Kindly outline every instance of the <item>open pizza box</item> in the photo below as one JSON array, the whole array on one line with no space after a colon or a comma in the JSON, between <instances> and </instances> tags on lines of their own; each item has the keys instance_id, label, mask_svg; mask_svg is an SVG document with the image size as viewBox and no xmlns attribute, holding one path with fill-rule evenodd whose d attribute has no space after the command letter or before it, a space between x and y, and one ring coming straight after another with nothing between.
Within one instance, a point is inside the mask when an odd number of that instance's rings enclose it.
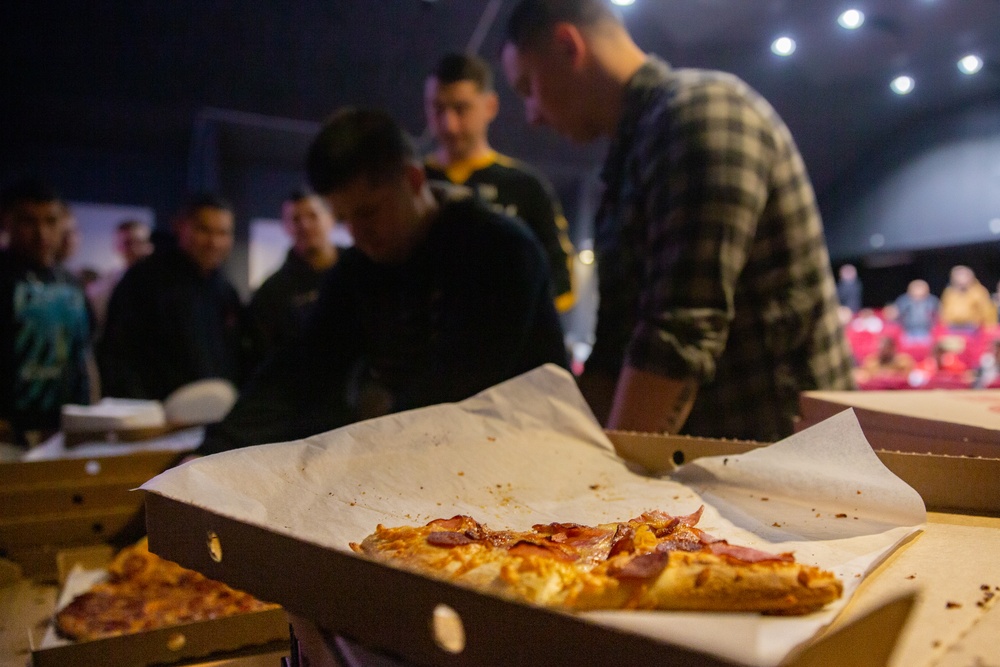
<instances>
[{"instance_id":1,"label":"open pizza box","mask_svg":"<svg viewBox=\"0 0 1000 667\"><path fill-rule=\"evenodd\" d=\"M113 455L102 452L98 455L44 460L0 463L0 555L18 564L26 577L38 581L57 581L59 572L58 560L60 552L81 547L110 544L123 547L145 533L142 496L130 491L177 462L184 453L180 451L165 450Z\"/></svg>"},{"instance_id":2,"label":"open pizza box","mask_svg":"<svg viewBox=\"0 0 1000 667\"><path fill-rule=\"evenodd\" d=\"M166 628L84 642L74 642L59 636L51 622L31 629L28 636L32 667L103 667L112 663L117 667L145 667L149 665L195 664L191 661L232 659L236 657L280 652L287 655L289 639L287 616L282 609L271 609L221 618L175 625ZM114 550L105 545L63 550L59 552L60 588L54 611L61 608L105 576L107 566L114 554Z\"/></svg>"},{"instance_id":3,"label":"open pizza box","mask_svg":"<svg viewBox=\"0 0 1000 667\"><path fill-rule=\"evenodd\" d=\"M927 664L953 645L994 606L979 586L996 571L983 545L1000 547L1000 525L972 516L968 527L942 523L945 541L960 538L969 546L962 555L966 573L956 578L954 564L917 548L931 532L921 496L881 463L849 411L775 446L602 432L568 373L546 366L457 404L435 406L357 424L299 441L243 449L194 460L144 484L151 551L267 600L367 649L415 664L557 664L764 665L887 664L914 605L922 621L935 626L936 646L918 636L902 655L918 659L901 664ZM421 524L435 518L467 513L494 528L523 528L552 521L592 524L625 519L655 508L679 516L706 507L699 527L717 537L774 552L793 550L798 560L833 570L844 582L845 598L804 617L772 617L741 613L617 612L564 613L509 601L373 562L350 552L347 543L361 541L377 525ZM947 624L941 621L936 599L925 591L951 596ZM988 496L1000 503L995 475ZM896 562L914 552L919 563ZM675 460L688 463L671 474Z\"/></svg>"}]
</instances>

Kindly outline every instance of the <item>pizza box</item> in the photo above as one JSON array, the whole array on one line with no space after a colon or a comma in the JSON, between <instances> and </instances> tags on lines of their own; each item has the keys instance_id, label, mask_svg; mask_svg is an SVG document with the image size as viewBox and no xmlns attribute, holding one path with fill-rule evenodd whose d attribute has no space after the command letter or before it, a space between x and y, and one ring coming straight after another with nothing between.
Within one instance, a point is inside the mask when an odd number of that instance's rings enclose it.
<instances>
[{"instance_id":1,"label":"pizza box","mask_svg":"<svg viewBox=\"0 0 1000 667\"><path fill-rule=\"evenodd\" d=\"M282 600L289 611L310 618L362 645L417 664L617 664L624 660L643 660L662 665L732 665L696 652L589 624L575 617L494 598L299 541L154 494L146 495L153 550L187 560L184 564L260 595ZM935 498L962 513L931 512L925 532L877 567L832 627L786 666L795 667L818 665L927 665L957 654L997 658L998 649L985 628L1000 627L1000 605L984 603L983 585L1000 586L994 556L1000 549L1000 519L979 516L968 505L964 488L984 482L994 514L1000 514L1000 474L980 474L975 465L952 468L948 458L908 454L894 471L951 481L935 491ZM762 444L629 433L607 432L619 451L644 467L662 471L699 457L743 453ZM282 572L307 573L304 586L297 576L261 576L272 564L260 562L262 554L278 554ZM457 644L446 620L455 609L460 614L462 653L451 654ZM979 459L970 461L996 471L1000 461ZM948 559L948 554L962 558L961 568ZM340 650L347 652L353 644L340 642ZM879 455L895 464L892 456Z\"/></svg>"},{"instance_id":2,"label":"pizza box","mask_svg":"<svg viewBox=\"0 0 1000 667\"><path fill-rule=\"evenodd\" d=\"M837 604L819 613L821 624L793 641L788 653L772 651L766 660L703 650L683 637L667 640L659 634L663 615L624 612L614 618L562 613L489 596L364 559L347 550L340 537L341 522L374 528L366 522L379 502L398 508L397 523L416 523L417 517L452 515L456 506L490 523L514 508L529 517L542 506L543 514L572 521L634 505L637 489L647 510L645 491L662 483L638 453L631 451L625 464L601 443L637 440L655 455L688 462L704 455L697 448L683 449L689 442L603 433L591 418L580 421L573 378L551 371L544 377L529 373L539 395L505 395L507 383L460 404L434 407L374 420L302 441L229 452L188 463L144 484L151 550L208 576L283 605L288 611L372 651L417 664L606 664L639 661L665 665L777 664L768 661L778 654L782 665L853 664L886 664L919 594L903 585L851 612L850 620L818 637L816 632L839 612ZM756 624L768 624L765 643L790 641L784 635L802 632L784 619L695 613L682 618L670 614L670 631L698 629L703 641L756 651ZM895 524L884 557L905 541L920 542L909 508L915 501L924 522L924 505L915 492L884 470L862 438L861 443L881 479L907 500L893 510L905 523ZM705 453L739 456L760 444L719 441L689 441L705 447ZM512 471L498 468L488 440L504 442L504 463L516 465L516 479L481 486L482 480ZM822 518L824 530L849 531L871 519L882 524L887 515L843 521L831 511ZM879 565L867 555L852 562L857 579L844 579L846 588L858 588L864 574ZM431 450L449 466L442 470L419 469L414 463ZM476 447L470 446L466 426L475 421L492 434ZM755 511L769 513L785 501L776 497L753 499ZM392 457L373 449L372 433L390 435ZM213 503L234 488L239 494L237 508ZM571 487L581 497L568 516L563 494ZM280 507L268 504L277 490L296 497ZM838 439L825 445L829 455L839 456L846 442ZM812 467L816 449L800 449ZM851 499L856 488L855 468L850 468ZM292 525L311 528L307 538ZM505 417L493 422L496 406ZM331 470L345 470L333 480Z\"/></svg>"},{"instance_id":3,"label":"pizza box","mask_svg":"<svg viewBox=\"0 0 1000 667\"><path fill-rule=\"evenodd\" d=\"M950 390L928 390L856 391L805 391L800 398L801 421L798 428L806 428L848 408L853 408L872 446L877 450L1000 458L1000 389Z\"/></svg>"},{"instance_id":4,"label":"pizza box","mask_svg":"<svg viewBox=\"0 0 1000 667\"><path fill-rule=\"evenodd\" d=\"M113 443L132 443L147 440L192 427L220 421L235 403L237 391L233 384L223 379L211 378L192 382L177 389L162 401L106 397L91 405L64 404L61 411L61 429L66 447L71 447L94 441Z\"/></svg>"},{"instance_id":5,"label":"pizza box","mask_svg":"<svg viewBox=\"0 0 1000 667\"><path fill-rule=\"evenodd\" d=\"M58 577L57 557L59 553L73 547L101 544L120 546L133 542L145 533L142 496L130 491L176 463L182 454L174 451L149 451L124 455L0 463L0 555L19 564L28 578L53 581Z\"/></svg>"},{"instance_id":6,"label":"pizza box","mask_svg":"<svg viewBox=\"0 0 1000 667\"><path fill-rule=\"evenodd\" d=\"M282 609L274 609L205 621L183 624L157 630L85 642L68 642L56 638L50 623L28 629L28 638L32 667L103 667L111 663L117 667L141 667L181 663L191 665L210 659L214 665L220 660L280 651L287 654L289 645L288 618ZM60 552L60 563L64 584L67 576L71 582L83 572L106 566L114 552L108 547L84 547ZM62 591L63 597L70 599L80 586L76 585L72 592ZM52 606L47 614L50 619L56 607ZM114 656L113 664L108 656Z\"/></svg>"}]
</instances>

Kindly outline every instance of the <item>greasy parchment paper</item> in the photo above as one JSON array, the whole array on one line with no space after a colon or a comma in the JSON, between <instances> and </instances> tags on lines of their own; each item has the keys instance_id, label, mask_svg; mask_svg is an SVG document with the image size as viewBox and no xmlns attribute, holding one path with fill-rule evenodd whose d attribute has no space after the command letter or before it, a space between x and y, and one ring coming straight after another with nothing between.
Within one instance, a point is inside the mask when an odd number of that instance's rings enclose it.
<instances>
[{"instance_id":1,"label":"greasy parchment paper","mask_svg":"<svg viewBox=\"0 0 1000 667\"><path fill-rule=\"evenodd\" d=\"M646 476L619 458L566 371L547 365L458 403L434 406L364 422L298 441L236 450L192 461L149 480L142 489L331 549L347 551L349 541L359 542L379 524L394 525L419 523L465 513L494 528L520 529L554 521L592 524L627 519L652 509L684 515L706 505L699 527L714 536L775 552L794 551L798 560L833 570L844 580L845 597L822 611L803 617L767 617L749 614L638 612L599 612L587 614L588 619L751 665L775 665L833 619L866 573L925 522L925 508L918 494L881 465L849 411L777 444L737 456L701 459L680 469L671 479Z\"/></svg>"}]
</instances>

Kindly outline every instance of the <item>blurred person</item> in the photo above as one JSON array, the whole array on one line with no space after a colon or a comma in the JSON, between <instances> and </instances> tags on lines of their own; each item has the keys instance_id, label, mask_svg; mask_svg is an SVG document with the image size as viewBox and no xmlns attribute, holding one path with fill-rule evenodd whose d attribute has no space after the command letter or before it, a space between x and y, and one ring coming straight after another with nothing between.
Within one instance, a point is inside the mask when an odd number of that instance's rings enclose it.
<instances>
[{"instance_id":1,"label":"blurred person","mask_svg":"<svg viewBox=\"0 0 1000 667\"><path fill-rule=\"evenodd\" d=\"M307 153L310 184L328 201L339 223L347 226L355 240L326 275L313 315L295 344L282 347L265 361L224 421L210 429L198 452L204 454L255 444L300 438L363 419L428 405L460 400L547 362L567 366L562 333L550 295L547 266L540 244L520 222L495 212L461 189L431 187L410 139L392 118L382 112L347 108L328 119Z\"/></svg>"},{"instance_id":2,"label":"blurred person","mask_svg":"<svg viewBox=\"0 0 1000 667\"><path fill-rule=\"evenodd\" d=\"M983 353L976 370L975 385L978 388L1000 388L1000 339L994 339L988 350Z\"/></svg>"},{"instance_id":3,"label":"blurred person","mask_svg":"<svg viewBox=\"0 0 1000 667\"><path fill-rule=\"evenodd\" d=\"M90 356L89 325L84 296L73 277L58 264L65 243L67 218L65 205L59 194L45 183L21 180L7 188L0 197L0 221L9 234L9 248L0 251L0 421L7 422L18 444L34 444L59 429L61 408L66 403L86 404L90 402L90 375L87 362Z\"/></svg>"},{"instance_id":4,"label":"blurred person","mask_svg":"<svg viewBox=\"0 0 1000 667\"><path fill-rule=\"evenodd\" d=\"M951 269L949 284L942 294L939 315L940 321L955 332L974 332L980 328L997 323L997 310L987 289L976 278L971 268L963 265L957 265Z\"/></svg>"},{"instance_id":5,"label":"blurred person","mask_svg":"<svg viewBox=\"0 0 1000 667\"><path fill-rule=\"evenodd\" d=\"M522 162L500 154L490 146L487 129L498 114L498 97L494 89L492 72L488 63L477 56L466 54L447 54L425 82L424 100L427 122L439 146L425 162L428 177L469 187L497 210L524 221L540 241L547 254L557 310L564 313L574 305L575 299L571 281L573 248L568 236L568 225L553 187L542 175Z\"/></svg>"},{"instance_id":6,"label":"blurred person","mask_svg":"<svg viewBox=\"0 0 1000 667\"><path fill-rule=\"evenodd\" d=\"M255 356L262 360L275 348L291 340L298 335L315 304L324 275L337 261L338 251L330 239L335 222L326 202L319 196L307 188L301 188L291 193L283 202L281 210L283 228L291 240L292 244L281 267L263 282L254 294L249 305L250 322L253 334Z\"/></svg>"},{"instance_id":7,"label":"blurred person","mask_svg":"<svg viewBox=\"0 0 1000 667\"><path fill-rule=\"evenodd\" d=\"M850 309L852 313L857 313L862 307L863 286L861 282L858 278L856 266L849 264L845 264L840 267L838 274L837 291L839 302Z\"/></svg>"},{"instance_id":8,"label":"blurred person","mask_svg":"<svg viewBox=\"0 0 1000 667\"><path fill-rule=\"evenodd\" d=\"M770 441L792 434L801 390L851 388L851 355L837 313L836 289L812 187L789 131L768 103L735 76L719 72L673 69L665 62L640 50L610 6L602 0L522 0L511 13L502 56L508 81L523 98L528 121L547 125L572 140L586 142L607 136L611 143L602 173L605 189L596 222L600 300L595 346L579 382L595 413L609 428L743 438Z\"/></svg>"},{"instance_id":9,"label":"blurred person","mask_svg":"<svg viewBox=\"0 0 1000 667\"><path fill-rule=\"evenodd\" d=\"M907 339L916 342L929 341L934 327L937 321L940 305L939 299L931 293L927 282L919 279L909 282L906 293L896 299L893 305L895 309L894 319L899 325Z\"/></svg>"},{"instance_id":10,"label":"blurred person","mask_svg":"<svg viewBox=\"0 0 1000 667\"><path fill-rule=\"evenodd\" d=\"M879 339L877 351L865 357L855 374L857 383L863 388L874 382L879 383L880 388L893 388L888 385L902 387L908 384L910 374L916 364L910 355L898 351L896 340L890 336L884 336Z\"/></svg>"},{"instance_id":11,"label":"blurred person","mask_svg":"<svg viewBox=\"0 0 1000 667\"><path fill-rule=\"evenodd\" d=\"M104 394L110 396L161 400L183 385L205 378L222 378L239 386L244 374L246 335L245 319L239 295L220 270L233 247L234 219L231 204L216 195L202 194L190 199L173 222L177 245L169 245L138 261L125 272L111 296L104 333L99 346L99 358Z\"/></svg>"},{"instance_id":12,"label":"blurred person","mask_svg":"<svg viewBox=\"0 0 1000 667\"><path fill-rule=\"evenodd\" d=\"M932 346L929 355L924 359L915 363L913 371L909 374L909 384L914 387L941 387L945 386L962 387L970 387L975 378L975 372L970 370L959 354L952 350L946 340L937 340Z\"/></svg>"},{"instance_id":13,"label":"blurred person","mask_svg":"<svg viewBox=\"0 0 1000 667\"><path fill-rule=\"evenodd\" d=\"M79 227L78 221L69 208L64 202L63 207L64 222L63 220L64 229L61 241L56 254L56 261L58 265L65 267L68 261L78 253L81 242L81 233Z\"/></svg>"},{"instance_id":14,"label":"blurred person","mask_svg":"<svg viewBox=\"0 0 1000 667\"><path fill-rule=\"evenodd\" d=\"M117 224L114 239L114 250L121 261L121 266L99 277L86 286L86 294L90 303L95 322L95 340L101 337L106 319L108 305L113 291L126 271L138 261L152 253L153 247L150 238L150 228L146 223L133 219L126 219Z\"/></svg>"}]
</instances>

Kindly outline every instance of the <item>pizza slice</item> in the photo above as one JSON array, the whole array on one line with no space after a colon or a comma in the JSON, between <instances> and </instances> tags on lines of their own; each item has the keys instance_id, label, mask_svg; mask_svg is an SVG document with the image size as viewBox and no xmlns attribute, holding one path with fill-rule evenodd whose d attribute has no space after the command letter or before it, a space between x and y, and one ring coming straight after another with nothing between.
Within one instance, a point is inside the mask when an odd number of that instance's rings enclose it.
<instances>
[{"instance_id":1,"label":"pizza slice","mask_svg":"<svg viewBox=\"0 0 1000 667\"><path fill-rule=\"evenodd\" d=\"M702 511L686 516L673 516L660 512L646 513L629 521L591 526L569 523L534 525L530 531L494 531L465 515L432 521L424 526L379 527L359 544L351 543L352 550L380 561L512 599L571 610L632 609L724 611L747 611L777 614L801 614L811 612L840 597L843 586L833 573L796 561L791 553L771 554L712 537L696 527Z\"/></svg>"},{"instance_id":2,"label":"pizza slice","mask_svg":"<svg viewBox=\"0 0 1000 667\"><path fill-rule=\"evenodd\" d=\"M208 620L249 612L276 609L278 605L261 602L247 593L236 590L177 564L160 558L148 550L147 541L143 540L122 550L108 567L108 580L96 584L58 611L55 617L55 626L60 635L76 641L86 641L168 627L184 623Z\"/></svg>"}]
</instances>

